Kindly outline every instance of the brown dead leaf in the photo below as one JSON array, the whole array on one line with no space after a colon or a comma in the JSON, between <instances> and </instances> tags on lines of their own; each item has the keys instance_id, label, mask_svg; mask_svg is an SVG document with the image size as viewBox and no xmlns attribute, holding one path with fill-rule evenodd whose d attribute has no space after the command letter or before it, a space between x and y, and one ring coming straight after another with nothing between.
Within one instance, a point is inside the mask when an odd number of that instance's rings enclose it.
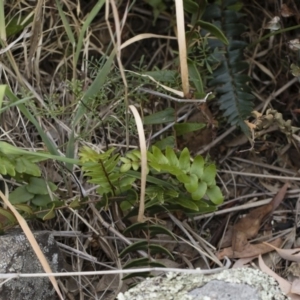
<instances>
[{"instance_id":1,"label":"brown dead leaf","mask_svg":"<svg viewBox=\"0 0 300 300\"><path fill-rule=\"evenodd\" d=\"M271 276L278 282L281 289L285 294L287 294L289 293L291 289L291 285L289 282L278 275L267 266L264 262L260 254L259 257L259 266L261 270L262 271L267 274Z\"/></svg>"},{"instance_id":2,"label":"brown dead leaf","mask_svg":"<svg viewBox=\"0 0 300 300\"><path fill-rule=\"evenodd\" d=\"M108 290L113 291L117 290L119 287L120 279L118 273L117 275L113 274L105 274L107 275L103 275L101 279L98 283L96 287L96 290L97 292L104 291Z\"/></svg>"},{"instance_id":3,"label":"brown dead leaf","mask_svg":"<svg viewBox=\"0 0 300 300\"><path fill-rule=\"evenodd\" d=\"M274 246L270 246L273 247L282 258L287 260L296 262L300 262L300 248L292 249L281 249ZM269 244L267 243L265 242L265 244Z\"/></svg>"},{"instance_id":4,"label":"brown dead leaf","mask_svg":"<svg viewBox=\"0 0 300 300\"><path fill-rule=\"evenodd\" d=\"M300 297L298 293L299 287L298 288L297 284L300 284L296 282L294 287L292 290L292 284L283 278L278 275L267 266L264 262L261 256L260 254L259 259L259 266L261 270L262 271L267 274L273 277L278 283L281 289L290 299L295 300L300 300Z\"/></svg>"},{"instance_id":5,"label":"brown dead leaf","mask_svg":"<svg viewBox=\"0 0 300 300\"><path fill-rule=\"evenodd\" d=\"M248 248L248 240L256 236L260 228L262 221L266 219L279 205L284 198L288 187L289 187L289 183L285 183L284 185L275 196L272 201L268 204L252 210L252 211L243 218L238 221L233 227L232 246L233 250L238 252L242 252L247 245Z\"/></svg>"},{"instance_id":6,"label":"brown dead leaf","mask_svg":"<svg viewBox=\"0 0 300 300\"><path fill-rule=\"evenodd\" d=\"M289 17L295 15L296 13L293 9L287 6L287 4L282 4L280 12L281 12L281 16L284 17Z\"/></svg>"},{"instance_id":7,"label":"brown dead leaf","mask_svg":"<svg viewBox=\"0 0 300 300\"><path fill-rule=\"evenodd\" d=\"M229 225L227 230L225 234L219 247L222 249L223 248L230 247L232 244L233 228L233 226L231 225Z\"/></svg>"},{"instance_id":8,"label":"brown dead leaf","mask_svg":"<svg viewBox=\"0 0 300 300\"><path fill-rule=\"evenodd\" d=\"M246 267L249 262L250 262L258 256L252 256L254 257L241 258L236 261L233 265L232 267L233 269L235 268L239 268Z\"/></svg>"},{"instance_id":9,"label":"brown dead leaf","mask_svg":"<svg viewBox=\"0 0 300 300\"><path fill-rule=\"evenodd\" d=\"M300 279L295 279L292 283L291 289L291 293L295 294L300 295Z\"/></svg>"},{"instance_id":10,"label":"brown dead leaf","mask_svg":"<svg viewBox=\"0 0 300 300\"><path fill-rule=\"evenodd\" d=\"M291 281L293 280L291 279L300 279L300 263L292 262L294 263L291 263L289 267L286 270L286 271L288 278L291 278L290 282Z\"/></svg>"},{"instance_id":11,"label":"brown dead leaf","mask_svg":"<svg viewBox=\"0 0 300 300\"><path fill-rule=\"evenodd\" d=\"M269 243L269 245L265 244L266 243L253 244L247 243L242 250L238 251L237 251L231 247L225 248L218 252L217 257L217 258L221 260L222 259L226 256L229 258L248 258L262 254L269 253L267 252L273 251L273 247L270 246L272 245L276 247L280 247L283 241L279 238Z\"/></svg>"}]
</instances>

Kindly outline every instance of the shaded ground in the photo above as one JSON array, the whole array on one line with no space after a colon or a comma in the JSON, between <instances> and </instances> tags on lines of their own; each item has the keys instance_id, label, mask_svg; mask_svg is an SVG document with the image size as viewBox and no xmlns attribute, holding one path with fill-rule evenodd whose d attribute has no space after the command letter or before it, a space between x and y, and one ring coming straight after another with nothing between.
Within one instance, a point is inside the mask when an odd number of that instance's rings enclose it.
<instances>
[{"instance_id":1,"label":"shaded ground","mask_svg":"<svg viewBox=\"0 0 300 300\"><path fill-rule=\"evenodd\" d=\"M188 147L193 154L203 154L216 162L218 169L218 182L226 199L216 213L201 215L191 219L177 211L173 215L157 214L155 222L167 227L179 238L177 243L163 235L164 246L176 257L174 262L161 253L154 257L169 267L191 268L195 267L212 268L220 263L217 252L229 228L238 222L239 218L250 211L252 203L266 204L288 180L290 185L284 201L258 224L259 233L251 237L256 243L282 237L280 245L289 249L298 247L298 225L299 175L300 161L299 146L300 140L296 128L300 127L299 72L299 43L294 51L290 41L298 38L300 27L300 7L296 1L286 2L287 8L292 11L292 16L286 17L278 1L246 1L242 11L246 16L241 20L248 28L241 37L248 45L245 50L245 58L249 64L248 75L252 78L250 85L256 98L253 104L257 113L248 119L253 135L248 138L238 129L227 124L216 98L201 106L178 104L154 95L142 93L137 89L141 85L164 92L146 78L125 71L130 103L136 105L145 116L172 107L178 119L188 112L187 120L206 124L206 128L186 135L176 140L175 148ZM11 44L25 32L11 33L7 40L7 45L12 45L10 51L1 55L1 82L9 85L14 94L20 98L33 94L34 98L26 103L35 116L62 153L66 153L73 118L85 93L114 46L108 28L116 32L115 18L111 12L106 22L104 7L97 15L84 36L83 47L76 62L76 51L60 17L55 1L48 1L38 10L43 1L37 1L36 12L43 17L33 19L33 26L28 28L28 32L34 32L30 37L25 35L15 44ZM132 259L140 257L136 252L120 260L118 255L128 243L122 233L125 226L115 201L108 209L99 210L95 204L100 201L100 197L92 190L86 200L87 204L76 210L69 208L58 210L56 218L42 223L35 221L31 226L66 232L64 237L58 237L58 241L71 247L62 248L70 271L96 271L119 269ZM124 95L125 89L117 61L106 78L100 91L90 99L83 118L76 128L76 147L86 145L105 151L106 147L115 146L120 154L126 151L126 125L128 129L130 148L136 148L138 144L136 125L132 116L126 124ZM122 50L121 57L124 68L141 74L153 70L170 70L174 76L163 84L181 90L176 40L160 38L138 40ZM122 43L139 34L151 33L173 37L176 23L173 1L161 1L165 5L159 12L141 0L129 6L124 1L117 6L120 19L125 21L120 38ZM123 291L140 278L123 281L118 275L72 277L62 281L67 299L113 299L119 291ZM21 147L39 149L45 147L35 128L17 108L10 108L1 114L1 139ZM71 175L57 164L48 162L42 165L44 176L58 185L60 197L68 203L82 195ZM96 1L65 1L62 7L76 37ZM150 145L165 137L173 135L173 130L164 124L145 126L146 139ZM14 6L6 3L5 12L7 20L25 16L29 18L34 8L18 1ZM263 257L270 267L283 277L287 277L290 263L273 253ZM281 31L271 37L268 23L275 16L280 16ZM73 171L86 190L92 188L78 168ZM130 241L147 240L149 236L140 234L127 236ZM209 75L208 69L201 68L203 78ZM205 91L216 91L207 85ZM190 20L187 13L187 29ZM153 238L152 242L161 243ZM157 132L162 133L153 138Z\"/></svg>"}]
</instances>

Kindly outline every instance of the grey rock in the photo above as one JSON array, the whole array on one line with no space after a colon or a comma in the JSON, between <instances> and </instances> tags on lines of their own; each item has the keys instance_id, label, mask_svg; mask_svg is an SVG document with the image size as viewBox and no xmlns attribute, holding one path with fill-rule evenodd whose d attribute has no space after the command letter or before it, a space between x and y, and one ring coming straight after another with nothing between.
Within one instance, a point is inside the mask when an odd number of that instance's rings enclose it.
<instances>
[{"instance_id":1,"label":"grey rock","mask_svg":"<svg viewBox=\"0 0 300 300\"><path fill-rule=\"evenodd\" d=\"M118 294L118 300L152 300L156 299L163 300L249 300L285 300L290 299L282 293L277 283L273 278L258 270L249 268L241 268L239 269L233 269L225 270L219 273L211 275L173 273L169 273L164 276L153 278L148 278L127 292Z\"/></svg>"},{"instance_id":2,"label":"grey rock","mask_svg":"<svg viewBox=\"0 0 300 300\"><path fill-rule=\"evenodd\" d=\"M0 273L45 273L36 255L24 234L19 232L15 232L0 236ZM6 279L0 279L0 300L6 300L10 299L17 300L48 300L57 299L54 289L48 277L35 277L31 278L15 278L3 283L2 282ZM62 271L63 265L63 260L58 247L53 237L49 232L43 231L34 233L36 239L47 259L53 272L58 272Z\"/></svg>"}]
</instances>

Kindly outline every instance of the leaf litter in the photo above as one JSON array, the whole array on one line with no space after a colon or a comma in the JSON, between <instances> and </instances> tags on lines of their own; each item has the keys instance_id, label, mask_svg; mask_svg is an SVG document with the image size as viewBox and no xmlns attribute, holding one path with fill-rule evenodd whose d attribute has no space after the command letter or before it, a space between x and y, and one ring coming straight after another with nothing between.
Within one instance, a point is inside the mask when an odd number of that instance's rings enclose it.
<instances>
[{"instance_id":1,"label":"leaf litter","mask_svg":"<svg viewBox=\"0 0 300 300\"><path fill-rule=\"evenodd\" d=\"M292 282L285 279L269 268L262 258L262 254L264 254L275 250L281 258L287 261L291 261L296 263L300 263L300 248L290 249L281 249L283 241L280 237L268 243L264 242L256 244L251 244L248 240L257 236L258 233L262 224L274 211L283 201L290 185L287 181L274 197L270 203L255 209L250 212L244 217L239 220L234 226L229 228L225 235L231 238L231 246L223 249L218 252L217 256L220 260L225 257L234 258L239 258L232 267L235 268L244 267L253 260L258 257L258 265L261 270L275 279L284 293L293 300L300 300L300 278L294 275Z\"/></svg>"},{"instance_id":2,"label":"leaf litter","mask_svg":"<svg viewBox=\"0 0 300 300\"><path fill-rule=\"evenodd\" d=\"M255 256L269 252L274 249L270 246L264 243L256 244L250 244L249 239L256 237L262 224L280 204L283 200L285 196L287 190L289 186L289 183L285 183L270 203L252 210L246 216L242 218L232 227L228 230L226 234L224 239L228 240L227 236L231 236L231 247L223 248L218 254L218 258L221 259L226 256L230 258L242 258ZM279 238L270 243L270 245L275 246L280 246L281 242L283 241Z\"/></svg>"}]
</instances>

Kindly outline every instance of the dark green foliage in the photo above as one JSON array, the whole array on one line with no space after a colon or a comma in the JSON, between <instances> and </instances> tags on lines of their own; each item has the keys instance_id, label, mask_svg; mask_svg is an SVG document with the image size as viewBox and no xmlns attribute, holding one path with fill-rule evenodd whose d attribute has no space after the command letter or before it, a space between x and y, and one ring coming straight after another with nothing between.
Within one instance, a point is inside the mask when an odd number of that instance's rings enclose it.
<instances>
[{"instance_id":1,"label":"dark green foliage","mask_svg":"<svg viewBox=\"0 0 300 300\"><path fill-rule=\"evenodd\" d=\"M214 164L208 163L200 156L196 156L193 161L187 148L186 148L178 155L171 147L167 147L164 151L153 145L151 150L147 152L148 172L145 196L145 208L151 214L152 208L161 207L161 211L179 209L188 214L193 214L216 210L216 206L223 202L223 196L215 181L216 173L216 168ZM127 214L134 214L139 197L134 188L134 182L138 186L140 178L141 154L139 150L135 150L127 152L124 158L113 154L113 148L101 154L91 149L84 147L80 152L82 168L85 173L89 178L89 182L100 185L97 190L99 194L103 196L101 206L106 207L110 205L109 198L113 196L122 196L120 202L120 208Z\"/></svg>"},{"instance_id":2,"label":"dark green foliage","mask_svg":"<svg viewBox=\"0 0 300 300\"><path fill-rule=\"evenodd\" d=\"M164 184L147 185L146 190L146 208L151 210L152 206L160 205L171 209L180 206L183 211L188 212L192 211L201 213L201 207L205 206L208 202L213 209L224 200L221 192L215 181L216 173L216 168L214 164L209 164L200 156L195 156L193 163L188 150L186 147L178 156L172 148L168 147L163 151L153 145L152 148L147 154L149 170L149 175L157 177L163 177L165 182ZM127 153L125 157L120 159L123 163L120 169L124 173L131 169L137 171L140 167L140 153L137 149ZM167 186L166 183L172 183ZM204 200L205 198L210 200Z\"/></svg>"},{"instance_id":3,"label":"dark green foliage","mask_svg":"<svg viewBox=\"0 0 300 300\"><path fill-rule=\"evenodd\" d=\"M46 159L42 153L33 153L20 149L1 141L3 147L1 148L0 155L0 174L10 179L13 178L20 186L16 187L13 191L9 193L9 201L22 213L24 217L37 217L45 220L55 217L55 208L63 205L63 201L58 201L53 192L57 189L56 185L41 178L41 173L40 168L37 163ZM0 226L0 230L4 229L14 225L16 221L11 212L5 209L0 209L0 215L10 222L5 222L1 221ZM4 185L1 191L5 192L6 186ZM45 212L40 212L42 208ZM9 146L6 150L5 146Z\"/></svg>"},{"instance_id":4,"label":"dark green foliage","mask_svg":"<svg viewBox=\"0 0 300 300\"><path fill-rule=\"evenodd\" d=\"M251 93L251 89L248 85L250 78L242 73L248 68L248 64L244 61L244 57L243 53L244 49L247 44L241 40L241 36L246 30L246 28L240 21L242 14L237 11L240 7L237 0L221 0L207 6L203 18L213 23L220 28L227 38L229 42L227 46L221 43L220 40L210 40L209 44L212 49L218 48L226 50L213 55L219 60L219 66L213 72L213 79L208 83L212 86L215 86L218 97L218 101L220 108L224 111L224 115L231 125L238 125L247 134L249 130L244 121L248 118L253 108L253 101L255 97Z\"/></svg>"},{"instance_id":5,"label":"dark green foliage","mask_svg":"<svg viewBox=\"0 0 300 300\"><path fill-rule=\"evenodd\" d=\"M90 177L89 182L96 184L101 186L96 191L101 195L106 195L115 196L129 189L131 185L135 180L135 178L125 176L116 169L116 167L119 161L119 155L112 154L114 147L102 154L99 154L95 151L85 146L80 152L80 158L82 165L82 169L85 173L86 176Z\"/></svg>"},{"instance_id":6,"label":"dark green foliage","mask_svg":"<svg viewBox=\"0 0 300 300\"><path fill-rule=\"evenodd\" d=\"M140 250L145 252L152 256L156 254L164 255L174 260L173 256L167 249L160 245L151 243L150 241L138 241L125 248L120 254L120 257L123 257L128 254L132 252ZM176 240L176 239L172 232L162 226L158 225L150 225L146 223L135 223L124 230L123 234L128 234L130 233L134 236L138 236L139 232L146 233L152 238L159 234L167 235ZM148 267L165 267L164 265L147 257L143 258L133 259L123 266L123 269L135 268ZM148 271L147 273L130 274L124 277L127 279L131 277L138 276L150 275Z\"/></svg>"}]
</instances>

